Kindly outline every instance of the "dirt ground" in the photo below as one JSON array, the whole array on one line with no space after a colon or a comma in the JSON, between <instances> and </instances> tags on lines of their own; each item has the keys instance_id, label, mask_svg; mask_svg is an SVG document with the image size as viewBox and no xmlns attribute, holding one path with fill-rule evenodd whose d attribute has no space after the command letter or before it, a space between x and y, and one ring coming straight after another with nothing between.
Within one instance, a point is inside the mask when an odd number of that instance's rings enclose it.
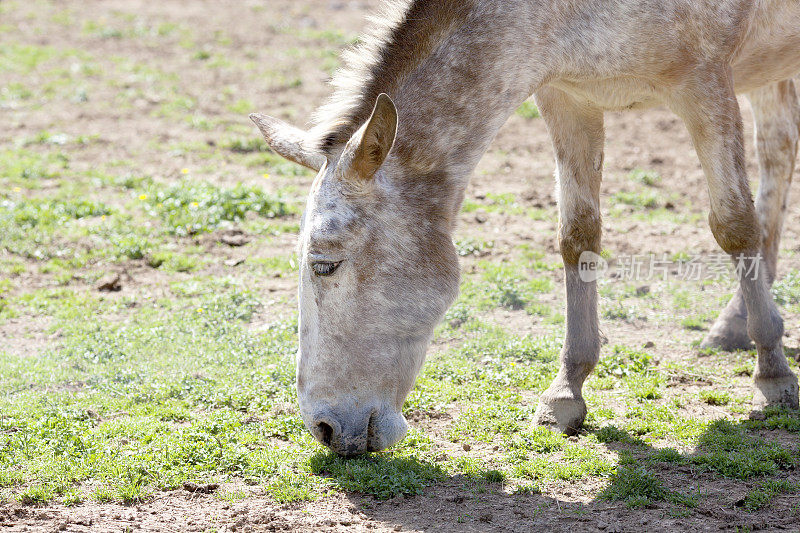
<instances>
[{"instance_id":1,"label":"dirt ground","mask_svg":"<svg viewBox=\"0 0 800 533\"><path fill-rule=\"evenodd\" d=\"M277 504L253 487L243 486L252 495L231 503L210 495L178 490L158 494L153 500L132 506L85 502L76 506L5 504L0 507L0 531L592 531L799 530L800 518L788 511L797 505L796 495L777 496L771 508L744 517L734 509L744 495L740 484L687 469L669 478L670 484L700 486L707 497L687 516L672 515L666 505L631 510L625 503L597 500L597 487L587 483L563 484L549 494L508 494L501 491L469 493L456 477L428 488L423 495L381 501L360 494L338 493L316 501ZM99 58L124 56L174 74L197 101L197 109L210 117L246 125L246 113L233 113L217 97L224 89L256 104L257 109L303 125L328 93L329 55L297 53L298 42L320 39L321 30L336 30L347 36L357 35L373 2L338 0L244 0L240 2L115 0L59 1L72 22L28 16L31 11L53 9L52 4L16 2L0 14L0 24L13 26L16 40L39 45L83 48ZM703 175L683 124L665 108L606 116L603 247L617 255L684 252L709 255L719 252L705 221L708 200ZM44 105L36 109L0 109L3 143L44 130L97 134L104 142L86 147L74 164L91 168L95 161L136 160L139 172L178 177L181 168L194 161L191 149L177 155L161 146L214 142L216 132L194 130L186 120L153 119L149 111L160 103L143 94L131 107L115 107L115 88L105 86L91 93L97 106ZM494 241L487 257L499 262L523 242L557 261L553 157L544 122L514 115L502 129L476 170L466 198L482 200L489 193L513 193L525 208L543 209L551 215L534 221L498 212L462 213L457 237ZM83 31L87 20L114 20L121 12L149 22L172 22L192 29L198 37L193 47L214 52L223 33L227 42L221 52L238 61L238 68L198 69L177 38L156 45L146 39L110 39ZM611 342L640 346L650 341L662 365L669 361L691 361L699 356L690 342L700 339L703 331L690 331L675 323L643 320L615 321L604 318L600 327ZM629 173L641 167L661 174L658 193L669 200L673 217L646 221L630 212L612 213L610 200L616 193L633 191ZM0 337L19 357L28 357L54 341L45 334L47 324L29 320L4 323ZM780 272L800 268L799 204L789 201ZM133 291L156 291L162 282L157 271L132 264L126 269L134 283L125 283L120 298ZM539 333L548 327L525 313L497 309L494 319L519 333ZM296 304L293 279L277 278L259 281L259 288L290 307ZM220 184L256 180L231 163L221 162L209 178ZM786 312L786 347L796 353L800 345L800 317ZM288 177L279 184L260 182L265 188L292 186L304 191L311 182L307 176ZM563 305L560 271L551 274L557 288L547 298L557 310ZM46 274L25 274L28 286L44 286L52 281ZM295 240L287 234L268 246L291 250ZM746 100L742 100L747 138L752 138L752 121ZM694 390L694 383L677 383L675 395ZM748 170L754 179L758 173L748 144ZM698 417L720 416L716 409L705 405ZM472 268L474 257L463 260L464 270ZM224 259L237 259L237 250L230 249ZM329 42L320 42L320 48L336 48ZM725 289L716 289L714 299L724 295ZM259 254L258 243L248 253ZM268 309L261 320L270 320Z\"/></svg>"},{"instance_id":2,"label":"dirt ground","mask_svg":"<svg viewBox=\"0 0 800 533\"><path fill-rule=\"evenodd\" d=\"M420 496L378 502L369 497L340 494L317 502L277 505L266 499L255 497L231 504L209 495L190 495L185 492L165 493L149 503L132 507L119 505L82 505L76 508L34 508L21 506L2 510L2 531L55 531L88 532L145 531L312 531L338 532L361 531L439 531L454 532L601 531L607 532L748 530L753 531L797 531L797 518L785 512L791 501L777 502L778 509L743 522L730 504L744 495L719 493L717 503L698 507L692 518L670 516L662 507L632 512L624 503L613 504L584 502L566 492L556 495L525 496L502 494L482 494L477 497L465 496L459 481L439 485Z\"/></svg>"}]
</instances>

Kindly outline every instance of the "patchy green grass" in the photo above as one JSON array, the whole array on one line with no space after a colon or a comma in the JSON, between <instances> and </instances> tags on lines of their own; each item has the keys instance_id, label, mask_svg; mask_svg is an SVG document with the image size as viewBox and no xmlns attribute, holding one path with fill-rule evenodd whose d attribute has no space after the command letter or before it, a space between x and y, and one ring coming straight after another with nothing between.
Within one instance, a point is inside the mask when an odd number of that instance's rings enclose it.
<instances>
[{"instance_id":1,"label":"patchy green grass","mask_svg":"<svg viewBox=\"0 0 800 533\"><path fill-rule=\"evenodd\" d=\"M445 478L447 473L441 466L433 462L433 457L425 458L425 451L430 449L430 444L425 437L413 435L406 440L405 452L395 453L389 456L378 454L350 460L343 459L329 452L318 452L307 461L310 471L330 481L331 485L340 489L370 494L379 499L387 499L399 494L410 495L421 494L424 487Z\"/></svg>"},{"instance_id":2,"label":"patchy green grass","mask_svg":"<svg viewBox=\"0 0 800 533\"><path fill-rule=\"evenodd\" d=\"M523 261L510 264L499 264L495 262L482 260L478 262L477 267L480 271L480 276L472 278L462 284L459 301L478 310L485 311L498 306L512 310L525 310L528 314L546 316L550 316L552 311L549 307L540 303L538 296L553 289L553 282L547 277L532 277L533 269Z\"/></svg>"},{"instance_id":3,"label":"patchy green grass","mask_svg":"<svg viewBox=\"0 0 800 533\"><path fill-rule=\"evenodd\" d=\"M69 166L69 158L63 151L50 151L44 154L27 148L21 147L14 149L8 149L0 151L0 172L12 187L15 192L21 192L22 188L40 188L43 180L48 180L60 177Z\"/></svg>"},{"instance_id":4,"label":"patchy green grass","mask_svg":"<svg viewBox=\"0 0 800 533\"><path fill-rule=\"evenodd\" d=\"M247 186L240 184L228 189L222 189L209 184L200 184L187 181L167 188L156 188L150 194L144 193L138 196L139 200L148 202L148 211L162 220L169 231L177 235L190 235L214 230L224 222L242 222L250 212L269 219L284 216L293 211L283 200L268 195L259 187Z\"/></svg>"},{"instance_id":5,"label":"patchy green grass","mask_svg":"<svg viewBox=\"0 0 800 533\"><path fill-rule=\"evenodd\" d=\"M682 327L688 330L697 331L702 331L706 329L707 325L706 320L700 317L694 316L690 316L692 317L687 317L681 320Z\"/></svg>"},{"instance_id":6,"label":"patchy green grass","mask_svg":"<svg viewBox=\"0 0 800 533\"><path fill-rule=\"evenodd\" d=\"M519 203L515 195L511 193L489 193L477 199L466 198L461 207L461 211L465 213L472 213L481 210L491 213L498 213L506 215L523 215L535 220L544 220L553 218L553 213L549 213L540 209L532 208L527 208Z\"/></svg>"},{"instance_id":7,"label":"patchy green grass","mask_svg":"<svg viewBox=\"0 0 800 533\"><path fill-rule=\"evenodd\" d=\"M777 304L784 306L796 306L800 301L800 272L796 270L791 270L775 281L772 287L772 294Z\"/></svg>"},{"instance_id":8,"label":"patchy green grass","mask_svg":"<svg viewBox=\"0 0 800 533\"><path fill-rule=\"evenodd\" d=\"M731 395L726 391L720 391L712 389L705 389L700 391L699 396L701 400L710 405L716 405L720 406L729 404L731 401Z\"/></svg>"},{"instance_id":9,"label":"patchy green grass","mask_svg":"<svg viewBox=\"0 0 800 533\"><path fill-rule=\"evenodd\" d=\"M618 301L602 308L602 316L607 319L612 320L617 320L630 321L641 317L637 306Z\"/></svg>"},{"instance_id":10,"label":"patchy green grass","mask_svg":"<svg viewBox=\"0 0 800 533\"><path fill-rule=\"evenodd\" d=\"M617 192L612 198L612 202L637 208L652 209L659 207L662 203L657 193L650 191L644 191L640 192Z\"/></svg>"},{"instance_id":11,"label":"patchy green grass","mask_svg":"<svg viewBox=\"0 0 800 533\"><path fill-rule=\"evenodd\" d=\"M630 179L643 185L652 187L660 184L661 180L661 176L657 172L653 171L645 170L637 168L631 171L629 175Z\"/></svg>"},{"instance_id":12,"label":"patchy green grass","mask_svg":"<svg viewBox=\"0 0 800 533\"><path fill-rule=\"evenodd\" d=\"M777 495L786 493L793 494L800 492L800 484L784 480L768 479L760 482L756 488L748 492L742 502L742 507L746 510L751 512L760 510L764 508L769 507L772 501Z\"/></svg>"},{"instance_id":13,"label":"patchy green grass","mask_svg":"<svg viewBox=\"0 0 800 533\"><path fill-rule=\"evenodd\" d=\"M746 426L734 424L722 419L711 423L698 440L698 446L703 451L690 459L695 464L730 478L745 479L765 475L773 475L782 470L794 468L800 463L800 459L795 452L779 444L748 433Z\"/></svg>"},{"instance_id":14,"label":"patchy green grass","mask_svg":"<svg viewBox=\"0 0 800 533\"><path fill-rule=\"evenodd\" d=\"M477 256L479 257L490 252L494 245L493 241L486 241L481 239L469 238L455 240L455 244L458 255L462 257L471 256Z\"/></svg>"},{"instance_id":15,"label":"patchy green grass","mask_svg":"<svg viewBox=\"0 0 800 533\"><path fill-rule=\"evenodd\" d=\"M654 364L652 356L643 351L635 350L619 345L615 345L612 350L612 354L604 354L601 358L595 370L595 374L599 377L611 375L617 377L643 375L653 372L653 366Z\"/></svg>"},{"instance_id":16,"label":"patchy green grass","mask_svg":"<svg viewBox=\"0 0 800 533\"><path fill-rule=\"evenodd\" d=\"M85 57L88 55L78 49L60 49L54 47L16 43L5 45L0 52L0 69L6 72L28 74L58 61L62 61L66 58L71 57Z\"/></svg>"},{"instance_id":17,"label":"patchy green grass","mask_svg":"<svg viewBox=\"0 0 800 533\"><path fill-rule=\"evenodd\" d=\"M666 501L690 507L696 506L695 500L691 497L676 491L668 490L657 477L643 469L634 467L620 467L612 477L609 486L600 494L603 499L624 501L630 507L634 508L647 507L658 501Z\"/></svg>"},{"instance_id":18,"label":"patchy green grass","mask_svg":"<svg viewBox=\"0 0 800 533\"><path fill-rule=\"evenodd\" d=\"M0 206L0 226L10 231L14 228L37 229L45 228L51 229L68 221L92 217L98 217L111 214L111 210L100 202L83 199L65 200L60 201L42 198L27 198L23 200L14 201L10 199L4 200Z\"/></svg>"},{"instance_id":19,"label":"patchy green grass","mask_svg":"<svg viewBox=\"0 0 800 533\"><path fill-rule=\"evenodd\" d=\"M533 119L540 118L541 116L537 106L531 101L526 101L516 109L516 114L526 119Z\"/></svg>"},{"instance_id":20,"label":"patchy green grass","mask_svg":"<svg viewBox=\"0 0 800 533\"><path fill-rule=\"evenodd\" d=\"M22 478L28 483L4 489L6 496L32 499L30 481L39 497L71 494L71 488L88 480L95 480L93 492L126 502L140 501L155 490L179 486L182 482L199 478L214 479L233 475L269 483L287 461L299 461L299 452L259 445L273 439L302 438L302 427L295 419L268 415L274 401L291 401L292 366L286 356L294 350L295 326L291 323L276 323L260 335L249 335L243 327L259 304L248 293L233 293L220 297L205 297L166 314L157 306L144 309L123 325L110 326L90 320L63 319L62 325L68 332L62 348L44 353L33 365L4 352L0 361L4 375L2 464L5 477ZM268 418L264 423L247 422L253 416ZM236 375L237 388L227 386L232 375ZM192 347L201 341L207 348L199 352ZM27 384L25 391L18 392L21 383Z\"/></svg>"}]
</instances>

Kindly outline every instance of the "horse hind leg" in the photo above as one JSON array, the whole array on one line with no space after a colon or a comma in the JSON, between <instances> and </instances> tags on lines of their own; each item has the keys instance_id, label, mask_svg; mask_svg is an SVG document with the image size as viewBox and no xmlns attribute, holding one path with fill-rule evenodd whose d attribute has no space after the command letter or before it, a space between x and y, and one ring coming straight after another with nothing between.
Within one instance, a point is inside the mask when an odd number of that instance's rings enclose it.
<instances>
[{"instance_id":1,"label":"horse hind leg","mask_svg":"<svg viewBox=\"0 0 800 533\"><path fill-rule=\"evenodd\" d=\"M800 125L800 106L793 81L786 80L760 88L746 95L752 106L755 122L755 143L760 176L759 187L755 206L762 233L762 252L768 285L775 279L780 238L798 146L798 129ZM752 344L747 331L747 311L741 288L739 288L729 303L719 316L701 346L731 351L739 349L749 349Z\"/></svg>"},{"instance_id":2,"label":"horse hind leg","mask_svg":"<svg viewBox=\"0 0 800 533\"><path fill-rule=\"evenodd\" d=\"M759 409L768 406L798 407L798 381L788 364L782 349L783 321L772 299L767 281L769 267L763 268L761 226L755 209L746 175L740 111L733 88L730 70L715 69L697 73L695 80L688 80L679 93L674 94L670 102L672 109L683 118L691 135L707 179L711 206L709 221L715 239L737 264L736 270L747 311L747 332L754 341L757 349L757 360L754 373L755 391L753 402L754 408Z\"/></svg>"}]
</instances>

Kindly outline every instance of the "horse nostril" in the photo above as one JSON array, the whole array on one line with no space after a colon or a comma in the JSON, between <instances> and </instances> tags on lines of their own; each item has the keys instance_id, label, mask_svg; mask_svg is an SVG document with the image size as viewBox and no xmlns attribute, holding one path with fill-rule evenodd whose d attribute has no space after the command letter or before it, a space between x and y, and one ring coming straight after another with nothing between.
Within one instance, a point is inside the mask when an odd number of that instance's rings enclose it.
<instances>
[{"instance_id":1,"label":"horse nostril","mask_svg":"<svg viewBox=\"0 0 800 533\"><path fill-rule=\"evenodd\" d=\"M324 422L318 422L317 426L319 430L322 443L327 446L331 445L333 434L333 429L328 423Z\"/></svg>"},{"instance_id":2,"label":"horse nostril","mask_svg":"<svg viewBox=\"0 0 800 533\"><path fill-rule=\"evenodd\" d=\"M339 446L342 435L342 428L339 422L332 412L331 411L321 412L314 417L314 421L308 426L314 436L319 442L328 447L333 449Z\"/></svg>"}]
</instances>

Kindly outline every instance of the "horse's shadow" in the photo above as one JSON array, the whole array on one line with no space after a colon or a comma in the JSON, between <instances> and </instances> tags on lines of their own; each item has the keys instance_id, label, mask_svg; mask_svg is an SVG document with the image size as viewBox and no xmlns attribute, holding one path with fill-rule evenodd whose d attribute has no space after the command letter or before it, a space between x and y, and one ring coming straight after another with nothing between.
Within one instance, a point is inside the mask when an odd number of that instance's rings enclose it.
<instances>
[{"instance_id":1,"label":"horse's shadow","mask_svg":"<svg viewBox=\"0 0 800 533\"><path fill-rule=\"evenodd\" d=\"M584 435L594 435L599 450L618 457L619 464L611 474L601 479L591 478L543 484L544 490L511 490L498 471L490 470L468 474L450 475L440 463L378 453L355 460L342 460L322 451L312 459L312 467L346 492L354 510L397 530L428 531L665 531L787 529L797 530L800 525L800 437L800 412L775 410L767 412L764 419L733 422L723 418L711 423L697 439L693 450L657 449L629 432L609 426L584 430ZM429 482L420 495L414 493L415 482L404 486L402 479Z\"/></svg>"}]
</instances>

